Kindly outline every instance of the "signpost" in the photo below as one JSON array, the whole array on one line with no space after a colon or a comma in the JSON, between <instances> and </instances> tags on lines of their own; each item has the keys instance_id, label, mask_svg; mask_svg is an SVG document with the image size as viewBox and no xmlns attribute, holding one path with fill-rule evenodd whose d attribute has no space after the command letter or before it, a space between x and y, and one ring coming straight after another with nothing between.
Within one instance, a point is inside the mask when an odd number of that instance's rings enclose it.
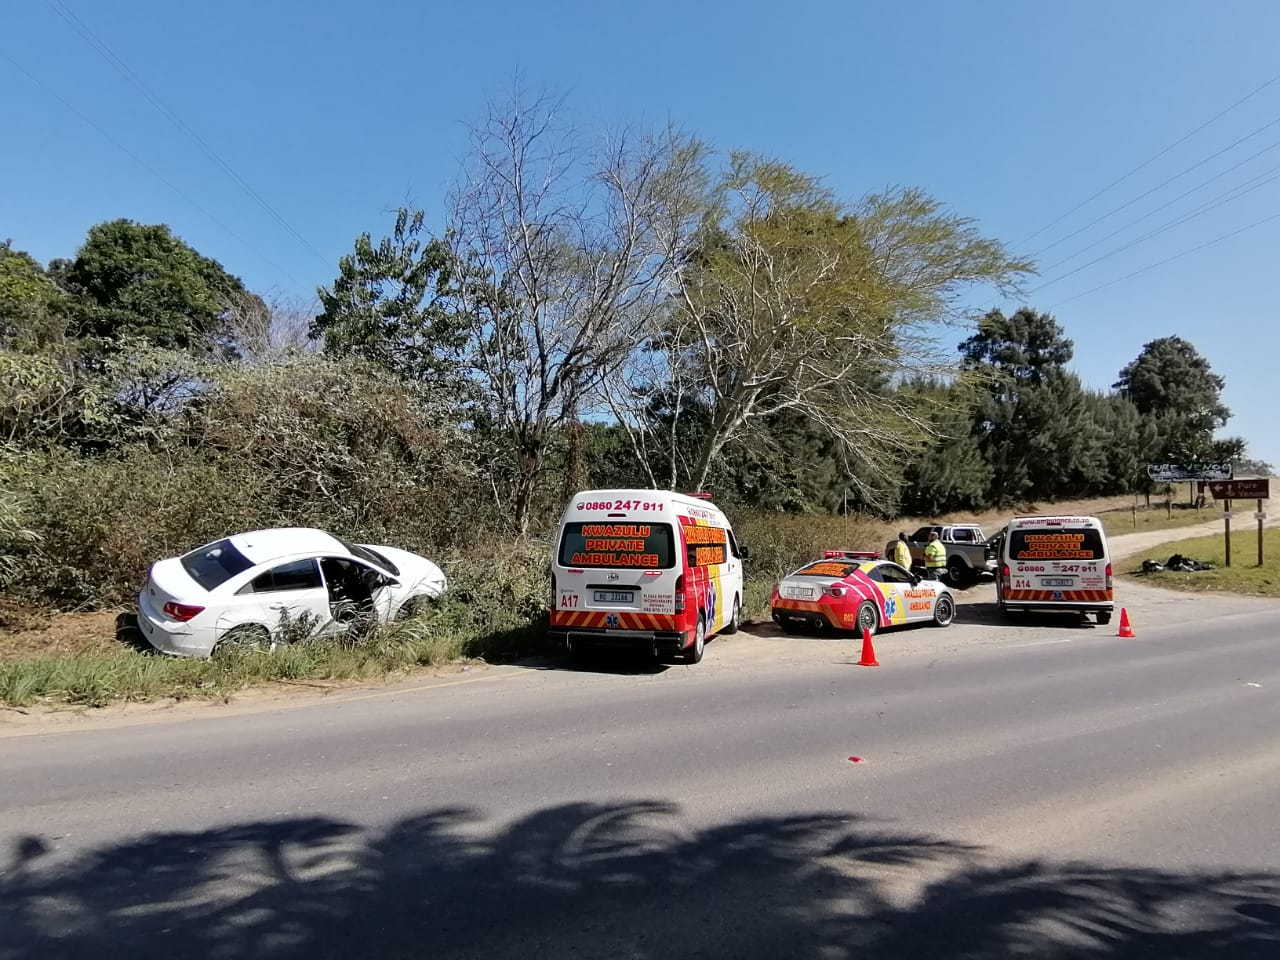
<instances>
[{"instance_id":1,"label":"signpost","mask_svg":"<svg viewBox=\"0 0 1280 960\"><path fill-rule=\"evenodd\" d=\"M1230 567L1230 540L1231 500L1236 499L1255 499L1257 508L1254 515L1257 522L1258 566L1264 563L1263 534L1266 515L1263 508L1265 500L1269 499L1269 478L1226 480L1211 480L1208 485L1214 498L1224 503L1225 547L1225 566Z\"/></svg>"}]
</instances>

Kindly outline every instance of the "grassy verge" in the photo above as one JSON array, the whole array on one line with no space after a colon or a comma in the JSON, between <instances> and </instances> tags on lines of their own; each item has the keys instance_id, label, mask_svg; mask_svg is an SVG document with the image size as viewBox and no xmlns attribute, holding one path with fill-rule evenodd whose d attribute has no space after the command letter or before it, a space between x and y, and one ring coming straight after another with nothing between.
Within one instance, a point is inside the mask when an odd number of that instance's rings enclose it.
<instances>
[{"instance_id":1,"label":"grassy verge","mask_svg":"<svg viewBox=\"0 0 1280 960\"><path fill-rule=\"evenodd\" d=\"M1219 592L1280 598L1280 529L1270 528L1264 531L1264 564L1257 565L1257 537L1255 528L1247 526L1241 530L1232 530L1232 567L1225 567L1225 542L1221 533L1211 536L1171 541L1146 551L1126 561L1124 572L1146 583L1187 591ZM1187 573L1168 571L1145 575L1141 574L1142 560L1149 558L1163 562L1176 553L1215 565L1217 569Z\"/></svg>"},{"instance_id":2,"label":"grassy verge","mask_svg":"<svg viewBox=\"0 0 1280 960\"><path fill-rule=\"evenodd\" d=\"M1209 505L1199 510L1175 504L1171 511L1162 503L1153 505L1149 510L1142 504L1135 512L1132 508L1116 509L1097 514L1108 535L1113 536L1159 530L1172 530L1220 519L1221 507L1210 501Z\"/></svg>"},{"instance_id":3,"label":"grassy verge","mask_svg":"<svg viewBox=\"0 0 1280 960\"><path fill-rule=\"evenodd\" d=\"M112 702L202 698L221 699L252 686L282 681L354 681L387 678L424 666L434 666L469 658L498 660L539 651L546 632L534 623L481 635L456 626L420 620L396 624L361 642L321 639L288 644L274 651L232 651L206 660L173 658L141 652L124 644L110 651L43 655L0 663L0 704L22 707L39 702L102 706Z\"/></svg>"}]
</instances>

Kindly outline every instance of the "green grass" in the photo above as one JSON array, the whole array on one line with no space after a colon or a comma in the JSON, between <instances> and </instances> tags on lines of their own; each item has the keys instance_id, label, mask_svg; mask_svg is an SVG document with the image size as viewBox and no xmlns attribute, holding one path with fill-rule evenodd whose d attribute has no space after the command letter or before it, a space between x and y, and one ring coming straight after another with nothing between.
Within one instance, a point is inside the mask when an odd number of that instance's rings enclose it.
<instances>
[{"instance_id":1,"label":"green grass","mask_svg":"<svg viewBox=\"0 0 1280 960\"><path fill-rule=\"evenodd\" d=\"M1280 597L1280 529L1270 528L1264 531L1264 564L1257 565L1257 533L1251 520L1233 527L1232 544L1232 567L1225 567L1225 542L1221 533L1212 536L1170 541L1126 561L1124 572L1145 583L1187 591L1232 593L1257 596ZM1218 569L1188 573L1167 571L1148 575L1140 574L1142 560L1149 558L1164 562L1175 553L1215 565Z\"/></svg>"},{"instance_id":2,"label":"green grass","mask_svg":"<svg viewBox=\"0 0 1280 960\"><path fill-rule=\"evenodd\" d=\"M457 625L425 619L396 624L357 644L325 639L288 644L274 651L234 651L207 659L178 659L140 652L125 646L112 652L43 656L0 663L0 704L23 707L39 702L100 706L119 701L208 698L224 699L248 687L281 681L351 681L377 679L467 658L499 659L538 651L546 632L535 623L478 633Z\"/></svg>"}]
</instances>

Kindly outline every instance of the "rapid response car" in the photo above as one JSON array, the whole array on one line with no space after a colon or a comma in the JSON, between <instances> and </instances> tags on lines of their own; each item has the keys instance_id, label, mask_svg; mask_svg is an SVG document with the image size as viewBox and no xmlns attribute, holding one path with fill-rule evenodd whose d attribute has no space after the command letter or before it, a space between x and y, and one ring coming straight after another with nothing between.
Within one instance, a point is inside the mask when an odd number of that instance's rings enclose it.
<instances>
[{"instance_id":1,"label":"rapid response car","mask_svg":"<svg viewBox=\"0 0 1280 960\"><path fill-rule=\"evenodd\" d=\"M873 552L830 550L824 552L824 557L793 572L774 586L771 601L772 618L785 630L798 626L875 633L884 627L915 623L930 623L946 627L954 620L955 600L949 588L941 582L923 579Z\"/></svg>"}]
</instances>

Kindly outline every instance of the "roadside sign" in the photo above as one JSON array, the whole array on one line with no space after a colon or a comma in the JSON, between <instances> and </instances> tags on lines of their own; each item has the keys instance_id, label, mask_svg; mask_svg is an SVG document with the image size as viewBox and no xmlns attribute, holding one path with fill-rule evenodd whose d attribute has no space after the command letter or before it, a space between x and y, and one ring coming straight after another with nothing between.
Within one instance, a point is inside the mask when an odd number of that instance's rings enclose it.
<instances>
[{"instance_id":1,"label":"roadside sign","mask_svg":"<svg viewBox=\"0 0 1280 960\"><path fill-rule=\"evenodd\" d=\"M1231 480L1234 476L1233 465L1229 463L1210 464L1206 463L1172 464L1148 464L1147 471L1148 477L1154 482L1217 481Z\"/></svg>"},{"instance_id":2,"label":"roadside sign","mask_svg":"<svg viewBox=\"0 0 1280 960\"><path fill-rule=\"evenodd\" d=\"M1208 485L1213 497L1218 500L1254 500L1269 499L1269 478L1246 479L1219 481L1210 481Z\"/></svg>"}]
</instances>

